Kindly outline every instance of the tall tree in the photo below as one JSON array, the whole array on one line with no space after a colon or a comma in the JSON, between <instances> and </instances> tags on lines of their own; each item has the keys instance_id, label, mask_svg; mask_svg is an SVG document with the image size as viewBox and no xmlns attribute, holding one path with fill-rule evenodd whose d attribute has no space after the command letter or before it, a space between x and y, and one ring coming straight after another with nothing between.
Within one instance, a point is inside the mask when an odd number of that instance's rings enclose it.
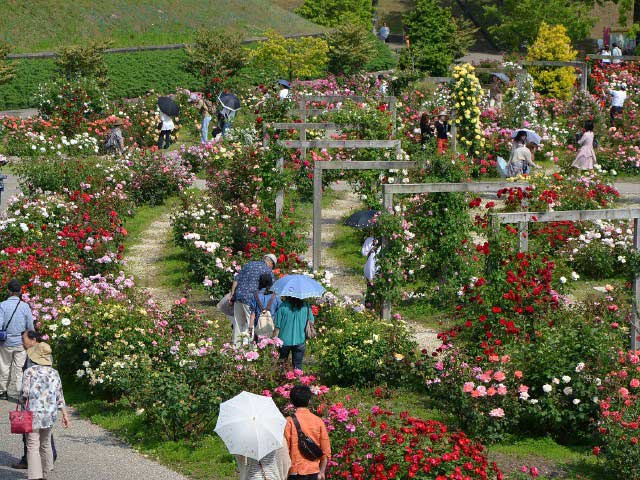
<instances>
[{"instance_id":1,"label":"tall tree","mask_svg":"<svg viewBox=\"0 0 640 480\"><path fill-rule=\"evenodd\" d=\"M296 13L318 24L331 27L348 23L357 23L369 26L371 25L373 12L371 0L305 0L303 5L295 11Z\"/></svg>"},{"instance_id":2,"label":"tall tree","mask_svg":"<svg viewBox=\"0 0 640 480\"><path fill-rule=\"evenodd\" d=\"M362 71L373 57L375 53L375 44L376 40L371 32L367 28L360 24L347 24L337 27L328 39L329 49L329 70L333 73L353 74Z\"/></svg>"},{"instance_id":3,"label":"tall tree","mask_svg":"<svg viewBox=\"0 0 640 480\"><path fill-rule=\"evenodd\" d=\"M69 80L73 80L81 78L93 79L97 81L99 85L105 86L107 82L107 67L104 58L105 51L109 46L109 42L104 43L92 43L87 45L63 47L58 53L55 63L57 71Z\"/></svg>"},{"instance_id":4,"label":"tall tree","mask_svg":"<svg viewBox=\"0 0 640 480\"><path fill-rule=\"evenodd\" d=\"M400 67L407 69L414 69L431 73L433 75L444 75L455 58L464 55L473 42L473 34L475 30L468 21L454 18L450 8L443 8L437 0L417 0L414 9L404 16L404 26L409 38L410 47L402 52L400 60Z\"/></svg>"}]
</instances>

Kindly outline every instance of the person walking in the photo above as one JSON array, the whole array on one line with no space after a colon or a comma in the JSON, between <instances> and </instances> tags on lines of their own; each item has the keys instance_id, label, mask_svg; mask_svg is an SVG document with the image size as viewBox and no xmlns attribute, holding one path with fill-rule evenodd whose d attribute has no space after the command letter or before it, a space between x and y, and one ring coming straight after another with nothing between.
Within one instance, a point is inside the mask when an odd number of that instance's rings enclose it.
<instances>
[{"instance_id":1,"label":"person walking","mask_svg":"<svg viewBox=\"0 0 640 480\"><path fill-rule=\"evenodd\" d=\"M615 120L617 115L622 114L625 101L627 97L626 86L625 84L620 84L615 86L609 90L609 94L611 98L610 119L610 125L615 127Z\"/></svg>"},{"instance_id":2,"label":"person walking","mask_svg":"<svg viewBox=\"0 0 640 480\"><path fill-rule=\"evenodd\" d=\"M423 112L420 118L421 147L422 149L426 149L426 143L433 138L435 133L434 126L430 121L429 116L427 112Z\"/></svg>"},{"instance_id":3,"label":"person walking","mask_svg":"<svg viewBox=\"0 0 640 480\"><path fill-rule=\"evenodd\" d=\"M518 131L513 143L510 159L507 165L507 177L514 177L519 175L528 174L530 167L539 167L533 162L531 150L526 146L527 140L527 131Z\"/></svg>"},{"instance_id":4,"label":"person walking","mask_svg":"<svg viewBox=\"0 0 640 480\"><path fill-rule=\"evenodd\" d=\"M378 35L380 40L386 43L388 43L388 39L390 34L390 30L387 23L385 21L382 26L379 30Z\"/></svg>"},{"instance_id":5,"label":"person walking","mask_svg":"<svg viewBox=\"0 0 640 480\"><path fill-rule=\"evenodd\" d=\"M32 330L28 330L22 333L22 341L24 349L27 353L27 357L23 369L23 373L29 368L35 365L29 357L29 350L34 347L39 343L42 342L42 338L39 332ZM23 446L23 455L19 462L12 465L13 469L28 469L27 442L27 434L22 434ZM53 460L55 464L57 457L57 453L52 432L51 437L51 444L53 455Z\"/></svg>"},{"instance_id":6,"label":"person walking","mask_svg":"<svg viewBox=\"0 0 640 480\"><path fill-rule=\"evenodd\" d=\"M25 363L26 355L22 342L22 332L34 329L32 312L28 304L21 300L22 286L16 279L12 279L7 286L9 298L0 304L0 319L2 323L2 329L6 334L6 339L0 343L0 398L8 399L9 393L14 393L18 394L22 384L22 369Z\"/></svg>"},{"instance_id":7,"label":"person walking","mask_svg":"<svg viewBox=\"0 0 640 480\"><path fill-rule=\"evenodd\" d=\"M212 114L215 110L213 104L207 99L203 96L200 96L194 93L192 93L190 97L190 101L194 102L196 107L199 111L202 117L201 126L201 144L208 143L208 134L209 124L212 118Z\"/></svg>"},{"instance_id":8,"label":"person walking","mask_svg":"<svg viewBox=\"0 0 640 480\"><path fill-rule=\"evenodd\" d=\"M291 466L289 472L289 480L325 480L326 465L331 457L331 447L327 428L322 419L308 409L312 393L309 387L305 385L295 385L290 392L290 401L296 409L292 416L287 418L284 435L291 458ZM299 449L299 438L301 432L308 436L321 450L323 455L319 458L314 460L306 458Z\"/></svg>"},{"instance_id":9,"label":"person walking","mask_svg":"<svg viewBox=\"0 0 640 480\"><path fill-rule=\"evenodd\" d=\"M273 325L273 320L276 317L277 311L281 304L281 301L276 293L268 293L273 284L273 277L271 273L263 273L259 279L259 290L254 293L254 297L251 303L251 315L249 333L250 338L257 340L258 336L272 337L273 333L273 327L269 332L268 328L264 328L259 324L262 314L268 312L271 320L271 328Z\"/></svg>"},{"instance_id":10,"label":"person walking","mask_svg":"<svg viewBox=\"0 0 640 480\"><path fill-rule=\"evenodd\" d=\"M59 372L52 368L51 347L46 343L42 342L30 348L27 355L34 365L25 370L22 382L22 393L21 398L25 405L26 410L33 412L33 431L27 435L28 480L46 479L53 468L53 453L51 443L51 430L57 419L59 409L62 413L62 421L64 428L68 428L70 423L65 404Z\"/></svg>"},{"instance_id":11,"label":"person walking","mask_svg":"<svg viewBox=\"0 0 640 480\"><path fill-rule=\"evenodd\" d=\"M293 368L301 371L304 356L306 349L306 337L305 330L307 322L314 322L314 317L310 307L304 300L297 298L284 296L276 315L274 337L280 338L284 344L280 347L280 361L286 362L291 352Z\"/></svg>"},{"instance_id":12,"label":"person walking","mask_svg":"<svg viewBox=\"0 0 640 480\"><path fill-rule=\"evenodd\" d=\"M583 132L579 138L578 143L581 147L572 165L572 166L582 170L593 170L594 166L596 163L596 157L593 145L594 141L594 131L593 133L594 126L593 121L585 121Z\"/></svg>"},{"instance_id":13,"label":"person walking","mask_svg":"<svg viewBox=\"0 0 640 480\"><path fill-rule=\"evenodd\" d=\"M602 55L603 57L601 61L602 64L607 64L607 65L611 64L611 52L608 45L605 45L602 49L600 53L601 57Z\"/></svg>"},{"instance_id":14,"label":"person walking","mask_svg":"<svg viewBox=\"0 0 640 480\"><path fill-rule=\"evenodd\" d=\"M171 134L175 126L172 117L171 117L160 110L159 117L160 115L160 132L157 145L158 149L168 149L170 145L171 141Z\"/></svg>"},{"instance_id":15,"label":"person walking","mask_svg":"<svg viewBox=\"0 0 640 480\"><path fill-rule=\"evenodd\" d=\"M617 43L613 43L612 46L613 47L611 53L613 60L612 58L612 63L615 64L620 64L622 60L620 57L622 57L622 51L618 45Z\"/></svg>"},{"instance_id":16,"label":"person walking","mask_svg":"<svg viewBox=\"0 0 640 480\"><path fill-rule=\"evenodd\" d=\"M442 111L438 116L435 125L436 134L437 142L437 150L438 154L444 154L448 150L449 142L449 133L451 128L448 122L448 116L446 112Z\"/></svg>"},{"instance_id":17,"label":"person walking","mask_svg":"<svg viewBox=\"0 0 640 480\"><path fill-rule=\"evenodd\" d=\"M230 294L229 303L233 305L234 309L234 316L232 342L236 345L240 345L248 343L250 338L249 333L249 329L251 318L251 304L254 299L254 295L259 289L260 277L264 274L270 275L273 283L273 270L277 263L277 257L273 254L266 254L261 261L253 261L249 262L241 269L233 283Z\"/></svg>"},{"instance_id":18,"label":"person walking","mask_svg":"<svg viewBox=\"0 0 640 480\"><path fill-rule=\"evenodd\" d=\"M111 129L108 135L104 145L106 153L122 154L124 151L124 140L121 128L124 124L123 119L117 118L113 121Z\"/></svg>"},{"instance_id":19,"label":"person walking","mask_svg":"<svg viewBox=\"0 0 640 480\"><path fill-rule=\"evenodd\" d=\"M289 471L291 464L290 455L285 440L282 447L268 454L258 461L241 455L235 455L238 467L240 480L287 480Z\"/></svg>"}]
</instances>

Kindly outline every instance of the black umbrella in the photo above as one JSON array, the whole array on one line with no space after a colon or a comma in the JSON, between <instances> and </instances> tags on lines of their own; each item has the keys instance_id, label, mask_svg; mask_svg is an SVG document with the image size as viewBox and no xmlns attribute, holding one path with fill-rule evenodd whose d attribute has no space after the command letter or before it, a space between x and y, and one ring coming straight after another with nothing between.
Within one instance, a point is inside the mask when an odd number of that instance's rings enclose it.
<instances>
[{"instance_id":1,"label":"black umbrella","mask_svg":"<svg viewBox=\"0 0 640 480\"><path fill-rule=\"evenodd\" d=\"M240 107L240 100L235 95L228 93L222 93L218 98L223 107L232 111L237 111Z\"/></svg>"},{"instance_id":2,"label":"black umbrella","mask_svg":"<svg viewBox=\"0 0 640 480\"><path fill-rule=\"evenodd\" d=\"M171 98L167 96L162 96L164 97L159 97L158 102L158 106L161 111L170 117L174 117L179 115L179 107L177 103Z\"/></svg>"},{"instance_id":3,"label":"black umbrella","mask_svg":"<svg viewBox=\"0 0 640 480\"><path fill-rule=\"evenodd\" d=\"M360 229L369 227L372 223L373 218L381 212L374 210L364 210L355 213L348 218L345 222L345 225Z\"/></svg>"}]
</instances>

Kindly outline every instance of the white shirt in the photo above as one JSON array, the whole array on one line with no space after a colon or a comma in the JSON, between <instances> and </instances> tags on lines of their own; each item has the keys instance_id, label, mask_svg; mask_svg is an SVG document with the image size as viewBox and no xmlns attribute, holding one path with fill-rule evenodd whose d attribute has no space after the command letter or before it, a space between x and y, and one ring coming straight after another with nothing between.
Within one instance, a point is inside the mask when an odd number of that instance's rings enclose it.
<instances>
[{"instance_id":1,"label":"white shirt","mask_svg":"<svg viewBox=\"0 0 640 480\"><path fill-rule=\"evenodd\" d=\"M379 250L377 243L374 237L368 237L364 242L361 252L363 256L367 256L368 257L364 267L364 276L369 282L373 282L378 269L376 260L376 256Z\"/></svg>"},{"instance_id":2,"label":"white shirt","mask_svg":"<svg viewBox=\"0 0 640 480\"><path fill-rule=\"evenodd\" d=\"M169 130L173 130L174 128L174 123L171 117L162 112L160 112L160 119L162 123L161 131Z\"/></svg>"},{"instance_id":3,"label":"white shirt","mask_svg":"<svg viewBox=\"0 0 640 480\"><path fill-rule=\"evenodd\" d=\"M618 47L614 47L612 50L612 54L614 57L618 56L622 56L622 52L620 48ZM614 59L613 62L614 64L618 64L622 61L619 59Z\"/></svg>"},{"instance_id":4,"label":"white shirt","mask_svg":"<svg viewBox=\"0 0 640 480\"><path fill-rule=\"evenodd\" d=\"M290 89L284 88L279 91L279 97L280 99L284 99L288 98L289 94L289 90Z\"/></svg>"},{"instance_id":5,"label":"white shirt","mask_svg":"<svg viewBox=\"0 0 640 480\"><path fill-rule=\"evenodd\" d=\"M610 90L610 93L612 98L611 105L614 107L623 107L624 103L626 99L627 95L626 91L622 90Z\"/></svg>"},{"instance_id":6,"label":"white shirt","mask_svg":"<svg viewBox=\"0 0 640 480\"><path fill-rule=\"evenodd\" d=\"M610 56L611 54L612 53L608 50L603 50L601 53L602 56ZM607 64L611 63L611 60L606 58L602 58L602 63L607 63Z\"/></svg>"}]
</instances>

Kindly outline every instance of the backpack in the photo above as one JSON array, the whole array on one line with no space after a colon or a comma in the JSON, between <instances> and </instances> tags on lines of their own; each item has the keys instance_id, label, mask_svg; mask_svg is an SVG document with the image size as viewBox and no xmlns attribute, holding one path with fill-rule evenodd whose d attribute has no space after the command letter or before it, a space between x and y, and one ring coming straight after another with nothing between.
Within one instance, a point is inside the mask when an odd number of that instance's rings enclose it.
<instances>
[{"instance_id":1,"label":"backpack","mask_svg":"<svg viewBox=\"0 0 640 480\"><path fill-rule=\"evenodd\" d=\"M254 332L255 337L262 336L271 337L275 328L275 324L270 311L272 305L276 298L276 294L274 293L269 300L265 308L259 298L258 291L254 294L259 310L260 308L260 314L257 320Z\"/></svg>"}]
</instances>

